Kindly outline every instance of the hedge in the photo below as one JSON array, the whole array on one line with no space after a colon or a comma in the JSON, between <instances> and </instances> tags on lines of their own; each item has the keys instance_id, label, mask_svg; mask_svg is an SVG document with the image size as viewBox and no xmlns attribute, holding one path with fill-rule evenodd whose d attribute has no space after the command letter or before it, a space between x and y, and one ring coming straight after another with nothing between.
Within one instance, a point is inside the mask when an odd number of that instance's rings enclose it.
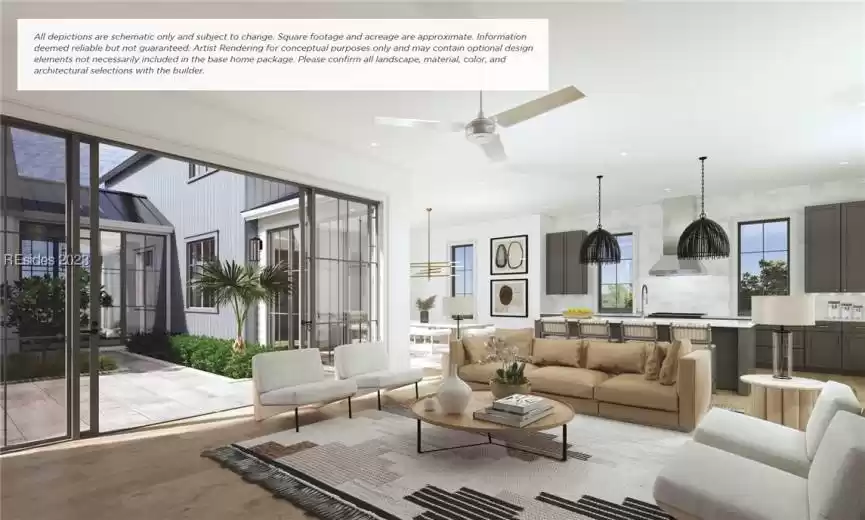
<instances>
[{"instance_id":1,"label":"hedge","mask_svg":"<svg viewBox=\"0 0 865 520\"><path fill-rule=\"evenodd\" d=\"M66 371L65 349L40 352L21 352L6 354L5 369L2 380L6 382L12 382L65 377ZM117 364L114 359L104 355L99 357L99 373L108 372L117 369ZM89 352L81 352L79 358L80 374L89 374Z\"/></svg>"},{"instance_id":2,"label":"hedge","mask_svg":"<svg viewBox=\"0 0 865 520\"><path fill-rule=\"evenodd\" d=\"M128 343L127 348L131 352L236 379L252 378L251 358L256 354L280 349L263 345L247 344L243 352L238 353L233 350L233 340L193 335L169 335L162 333L151 333L133 336Z\"/></svg>"}]
</instances>

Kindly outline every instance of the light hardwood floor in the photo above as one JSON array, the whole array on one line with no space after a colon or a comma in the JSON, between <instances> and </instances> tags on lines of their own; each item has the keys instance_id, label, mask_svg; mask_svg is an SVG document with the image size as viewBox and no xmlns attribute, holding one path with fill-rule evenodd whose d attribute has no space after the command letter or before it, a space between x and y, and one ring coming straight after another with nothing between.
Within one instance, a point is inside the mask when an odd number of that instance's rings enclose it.
<instances>
[{"instance_id":1,"label":"light hardwood floor","mask_svg":"<svg viewBox=\"0 0 865 520\"><path fill-rule=\"evenodd\" d=\"M295 427L292 414L285 414L257 424L253 419L251 408L236 410L120 434L45 447L0 458L0 517L4 520L113 520L234 519L238 518L288 520L311 518L285 501L276 499L256 485L247 484L235 474L200 456L200 452L206 449ZM319 410L301 410L301 425L348 413L344 404L334 404ZM723 395L715 399L719 405L746 408L748 397ZM865 401L865 378L829 377L854 385L860 398ZM406 402L414 398L413 387L390 392L385 398ZM375 394L353 400L355 410L372 409L376 406ZM434 379L422 382L421 394L432 394L439 382Z\"/></svg>"}]
</instances>

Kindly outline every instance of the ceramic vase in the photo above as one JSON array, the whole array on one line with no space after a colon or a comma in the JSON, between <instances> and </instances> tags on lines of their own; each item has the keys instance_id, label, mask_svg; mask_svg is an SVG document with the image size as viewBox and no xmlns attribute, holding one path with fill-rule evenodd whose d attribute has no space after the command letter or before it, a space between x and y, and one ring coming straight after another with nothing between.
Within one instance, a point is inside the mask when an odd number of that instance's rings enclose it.
<instances>
[{"instance_id":1,"label":"ceramic vase","mask_svg":"<svg viewBox=\"0 0 865 520\"><path fill-rule=\"evenodd\" d=\"M442 411L446 414L451 415L458 415L463 413L468 405L472 394L472 388L458 377L458 366L451 364L449 375L444 379L437 392L436 396Z\"/></svg>"},{"instance_id":2,"label":"ceramic vase","mask_svg":"<svg viewBox=\"0 0 865 520\"><path fill-rule=\"evenodd\" d=\"M420 322L425 324L429 322L429 311L420 311Z\"/></svg>"}]
</instances>

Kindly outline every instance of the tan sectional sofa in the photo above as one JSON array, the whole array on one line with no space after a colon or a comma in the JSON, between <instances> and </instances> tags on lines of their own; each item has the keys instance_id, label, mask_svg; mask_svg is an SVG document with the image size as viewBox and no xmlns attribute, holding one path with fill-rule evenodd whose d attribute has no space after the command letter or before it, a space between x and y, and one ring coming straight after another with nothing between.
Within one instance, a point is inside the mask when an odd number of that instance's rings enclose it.
<instances>
[{"instance_id":1,"label":"tan sectional sofa","mask_svg":"<svg viewBox=\"0 0 865 520\"><path fill-rule=\"evenodd\" d=\"M710 352L706 350L693 350L687 340L677 345L658 344L660 359L653 362L659 364L666 354L680 350L688 353L670 359L663 384L656 378L647 378L646 369L657 371L658 365L652 362L657 344L649 342L614 342L584 339L548 339L534 338L532 329L506 330L498 329L495 335L518 348L521 356L530 360L525 370L534 394L544 395L570 403L577 412L620 420L689 431L693 430L704 413L709 410L711 399ZM472 337L450 343L450 364L457 367L458 375L476 390L487 388L496 371L502 364L498 361L487 361L482 350L486 337Z\"/></svg>"}]
</instances>

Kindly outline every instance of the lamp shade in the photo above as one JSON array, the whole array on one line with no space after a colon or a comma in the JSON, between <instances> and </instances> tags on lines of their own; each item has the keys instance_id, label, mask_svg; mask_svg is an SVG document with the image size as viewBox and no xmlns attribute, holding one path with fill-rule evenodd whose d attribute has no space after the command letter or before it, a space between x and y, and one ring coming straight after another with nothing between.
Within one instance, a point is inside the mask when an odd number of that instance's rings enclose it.
<instances>
[{"instance_id":1,"label":"lamp shade","mask_svg":"<svg viewBox=\"0 0 865 520\"><path fill-rule=\"evenodd\" d=\"M759 325L796 326L809 326L815 324L815 306L813 298L809 295L797 295L793 296L752 296L752 321Z\"/></svg>"},{"instance_id":2,"label":"lamp shade","mask_svg":"<svg viewBox=\"0 0 865 520\"><path fill-rule=\"evenodd\" d=\"M474 299L469 296L456 296L456 297L443 298L443 310L445 316L470 316L474 314Z\"/></svg>"}]
</instances>

